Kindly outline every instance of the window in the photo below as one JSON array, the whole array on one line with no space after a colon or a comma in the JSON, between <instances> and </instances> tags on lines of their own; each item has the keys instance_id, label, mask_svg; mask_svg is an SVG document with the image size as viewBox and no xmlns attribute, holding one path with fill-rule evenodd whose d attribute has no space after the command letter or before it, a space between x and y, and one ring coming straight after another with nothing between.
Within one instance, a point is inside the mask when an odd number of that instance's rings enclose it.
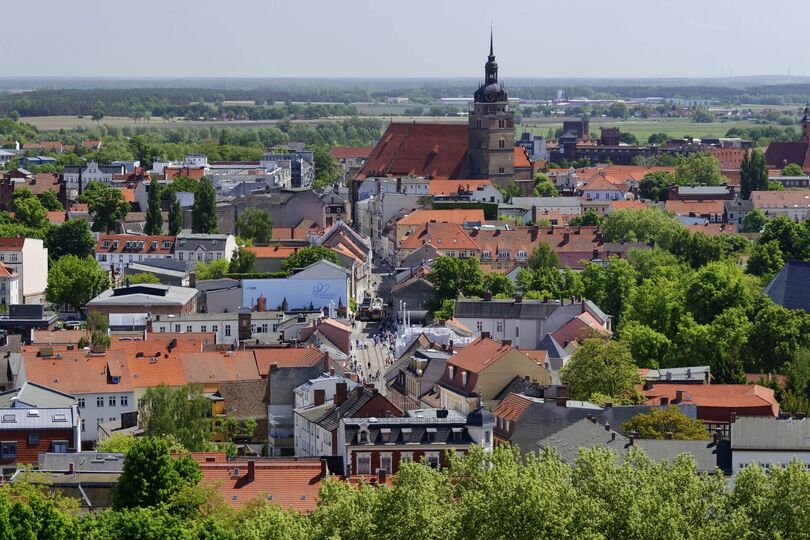
<instances>
[{"instance_id":1,"label":"window","mask_svg":"<svg viewBox=\"0 0 810 540\"><path fill-rule=\"evenodd\" d=\"M225 336L227 337L231 336L231 326L228 324L226 324L224 328L225 332Z\"/></svg>"},{"instance_id":2,"label":"window","mask_svg":"<svg viewBox=\"0 0 810 540\"><path fill-rule=\"evenodd\" d=\"M467 385L468 375L467 371L462 371L462 386L466 386Z\"/></svg>"},{"instance_id":3,"label":"window","mask_svg":"<svg viewBox=\"0 0 810 540\"><path fill-rule=\"evenodd\" d=\"M504 149L505 147L505 143L504 139L499 139L498 144L499 149Z\"/></svg>"},{"instance_id":4,"label":"window","mask_svg":"<svg viewBox=\"0 0 810 540\"><path fill-rule=\"evenodd\" d=\"M388 474L392 474L392 455L389 453L384 453L380 455L380 468Z\"/></svg>"},{"instance_id":5,"label":"window","mask_svg":"<svg viewBox=\"0 0 810 540\"><path fill-rule=\"evenodd\" d=\"M504 168L502 167L499 168L499 173L502 174L504 173Z\"/></svg>"},{"instance_id":6,"label":"window","mask_svg":"<svg viewBox=\"0 0 810 540\"><path fill-rule=\"evenodd\" d=\"M413 460L413 453L411 452L401 452L400 455L400 462L412 462Z\"/></svg>"},{"instance_id":7,"label":"window","mask_svg":"<svg viewBox=\"0 0 810 540\"><path fill-rule=\"evenodd\" d=\"M429 465L433 468L439 468L439 452L426 452L425 456Z\"/></svg>"},{"instance_id":8,"label":"window","mask_svg":"<svg viewBox=\"0 0 810 540\"><path fill-rule=\"evenodd\" d=\"M159 329L159 330L161 333L165 333L166 330L165 326L161 325Z\"/></svg>"},{"instance_id":9,"label":"window","mask_svg":"<svg viewBox=\"0 0 810 540\"><path fill-rule=\"evenodd\" d=\"M15 440L10 442L0 442L0 459L16 459L17 455L17 444Z\"/></svg>"},{"instance_id":10,"label":"window","mask_svg":"<svg viewBox=\"0 0 810 540\"><path fill-rule=\"evenodd\" d=\"M97 399L97 407L104 407L104 400L103 396L98 396Z\"/></svg>"},{"instance_id":11,"label":"window","mask_svg":"<svg viewBox=\"0 0 810 540\"><path fill-rule=\"evenodd\" d=\"M86 426L85 419L81 419L81 431L84 432L85 432Z\"/></svg>"},{"instance_id":12,"label":"window","mask_svg":"<svg viewBox=\"0 0 810 540\"><path fill-rule=\"evenodd\" d=\"M82 409L85 408L86 404L85 402L85 398L78 398L77 401L78 408Z\"/></svg>"},{"instance_id":13,"label":"window","mask_svg":"<svg viewBox=\"0 0 810 540\"><path fill-rule=\"evenodd\" d=\"M29 434L28 432L28 445L31 446L38 446L40 442L40 437L39 433L34 432L30 432Z\"/></svg>"},{"instance_id":14,"label":"window","mask_svg":"<svg viewBox=\"0 0 810 540\"><path fill-rule=\"evenodd\" d=\"M371 455L366 453L364 454L357 454L357 474L371 474Z\"/></svg>"},{"instance_id":15,"label":"window","mask_svg":"<svg viewBox=\"0 0 810 540\"><path fill-rule=\"evenodd\" d=\"M187 325L186 328L186 332L190 333L194 330L192 330L192 325Z\"/></svg>"},{"instance_id":16,"label":"window","mask_svg":"<svg viewBox=\"0 0 810 540\"><path fill-rule=\"evenodd\" d=\"M179 324L175 324L175 332L178 333L180 332L180 329L181 325Z\"/></svg>"},{"instance_id":17,"label":"window","mask_svg":"<svg viewBox=\"0 0 810 540\"><path fill-rule=\"evenodd\" d=\"M16 253L12 253L11 256L11 260L12 262L16 262L17 260L17 255Z\"/></svg>"},{"instance_id":18,"label":"window","mask_svg":"<svg viewBox=\"0 0 810 540\"><path fill-rule=\"evenodd\" d=\"M212 325L212 332L214 333L218 333L218 325Z\"/></svg>"},{"instance_id":19,"label":"window","mask_svg":"<svg viewBox=\"0 0 810 540\"><path fill-rule=\"evenodd\" d=\"M455 367L451 365L449 367L448 365L449 378L452 380L454 378L455 372Z\"/></svg>"},{"instance_id":20,"label":"window","mask_svg":"<svg viewBox=\"0 0 810 540\"><path fill-rule=\"evenodd\" d=\"M201 327L200 331L204 333L207 332L207 325L201 325Z\"/></svg>"},{"instance_id":21,"label":"window","mask_svg":"<svg viewBox=\"0 0 810 540\"><path fill-rule=\"evenodd\" d=\"M519 337L519 325L520 324L516 323L515 330L515 336L516 338Z\"/></svg>"},{"instance_id":22,"label":"window","mask_svg":"<svg viewBox=\"0 0 810 540\"><path fill-rule=\"evenodd\" d=\"M411 428L402 428L401 431L402 437L402 441L406 443L407 443L411 441Z\"/></svg>"},{"instance_id":23,"label":"window","mask_svg":"<svg viewBox=\"0 0 810 540\"><path fill-rule=\"evenodd\" d=\"M485 431L484 432L484 444L487 445L491 444L491 431L487 430Z\"/></svg>"},{"instance_id":24,"label":"window","mask_svg":"<svg viewBox=\"0 0 810 540\"><path fill-rule=\"evenodd\" d=\"M184 254L183 252L179 252L178 256L178 260L181 261L185 260L184 259Z\"/></svg>"},{"instance_id":25,"label":"window","mask_svg":"<svg viewBox=\"0 0 810 540\"><path fill-rule=\"evenodd\" d=\"M487 250L483 250L485 251L482 251L482 259L487 260L491 259L491 251Z\"/></svg>"},{"instance_id":26,"label":"window","mask_svg":"<svg viewBox=\"0 0 810 540\"><path fill-rule=\"evenodd\" d=\"M526 259L527 257L527 252L522 250L518 250L516 255L518 260Z\"/></svg>"},{"instance_id":27,"label":"window","mask_svg":"<svg viewBox=\"0 0 810 540\"><path fill-rule=\"evenodd\" d=\"M60 440L62 441L53 441L52 444L54 453L67 453L68 449L68 441Z\"/></svg>"},{"instance_id":28,"label":"window","mask_svg":"<svg viewBox=\"0 0 810 540\"><path fill-rule=\"evenodd\" d=\"M498 332L502 332L503 330L503 321L497 321L496 324L496 331Z\"/></svg>"},{"instance_id":29,"label":"window","mask_svg":"<svg viewBox=\"0 0 810 540\"><path fill-rule=\"evenodd\" d=\"M108 405L111 407L115 407L117 402L116 396L109 396L108 401Z\"/></svg>"},{"instance_id":30,"label":"window","mask_svg":"<svg viewBox=\"0 0 810 540\"><path fill-rule=\"evenodd\" d=\"M120 405L123 406L128 406L128 396L124 395L123 394L120 398Z\"/></svg>"}]
</instances>

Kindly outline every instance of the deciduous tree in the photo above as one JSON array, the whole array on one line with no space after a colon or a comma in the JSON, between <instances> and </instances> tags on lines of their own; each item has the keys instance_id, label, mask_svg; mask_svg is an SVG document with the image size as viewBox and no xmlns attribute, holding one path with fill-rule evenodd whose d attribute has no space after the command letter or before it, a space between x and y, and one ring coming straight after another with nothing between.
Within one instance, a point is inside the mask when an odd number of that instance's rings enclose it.
<instances>
[{"instance_id":1,"label":"deciduous tree","mask_svg":"<svg viewBox=\"0 0 810 540\"><path fill-rule=\"evenodd\" d=\"M620 401L633 400L635 392L635 386L640 383L639 375L628 347L620 341L615 341L608 338L599 337L586 339L577 349L571 359L560 371L560 379L569 386L569 391L571 399L586 400L594 393L599 393L613 397Z\"/></svg>"},{"instance_id":2,"label":"deciduous tree","mask_svg":"<svg viewBox=\"0 0 810 540\"><path fill-rule=\"evenodd\" d=\"M77 310L83 306L101 292L109 287L109 276L92 257L81 258L74 255L65 255L52 263L48 273L48 282L46 292L46 300L58 305L66 305Z\"/></svg>"},{"instance_id":3,"label":"deciduous tree","mask_svg":"<svg viewBox=\"0 0 810 540\"><path fill-rule=\"evenodd\" d=\"M677 406L671 405L663 409L652 408L650 412L636 415L622 425L622 430L626 432L636 431L641 438L648 439L662 439L669 438L677 440L704 440L709 438L709 433L702 421L691 418L680 411Z\"/></svg>"},{"instance_id":4,"label":"deciduous tree","mask_svg":"<svg viewBox=\"0 0 810 540\"><path fill-rule=\"evenodd\" d=\"M269 213L265 210L257 208L248 208L241 214L237 220L237 227L240 237L252 240L254 244L265 244L269 242L272 236L272 224Z\"/></svg>"}]
</instances>

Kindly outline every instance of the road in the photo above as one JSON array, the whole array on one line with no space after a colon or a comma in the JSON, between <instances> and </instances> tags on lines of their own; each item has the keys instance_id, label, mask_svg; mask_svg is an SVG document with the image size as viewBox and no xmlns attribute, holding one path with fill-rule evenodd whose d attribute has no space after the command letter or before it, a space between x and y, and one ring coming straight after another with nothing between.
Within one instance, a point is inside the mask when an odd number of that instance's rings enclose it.
<instances>
[{"instance_id":1,"label":"road","mask_svg":"<svg viewBox=\"0 0 810 540\"><path fill-rule=\"evenodd\" d=\"M379 334L383 325L378 322L366 322L356 321L352 337L352 348L353 358L357 360L359 376L366 378L367 382L373 383L380 392L385 394L384 374L387 367L387 360L391 357L387 345L380 343L375 345L374 336ZM391 287L391 277L386 268L374 266L370 280L370 295L375 296L380 296L386 305L389 298L388 293ZM358 341L361 347L357 347Z\"/></svg>"}]
</instances>

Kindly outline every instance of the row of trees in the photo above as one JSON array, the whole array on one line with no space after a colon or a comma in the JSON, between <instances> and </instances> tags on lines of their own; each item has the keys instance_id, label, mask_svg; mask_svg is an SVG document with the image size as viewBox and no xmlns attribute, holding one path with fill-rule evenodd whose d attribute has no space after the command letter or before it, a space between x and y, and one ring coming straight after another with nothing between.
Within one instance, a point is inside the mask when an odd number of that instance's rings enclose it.
<instances>
[{"instance_id":1,"label":"row of trees","mask_svg":"<svg viewBox=\"0 0 810 540\"><path fill-rule=\"evenodd\" d=\"M522 457L515 448L499 447L489 456L476 446L462 459L451 452L449 467L437 471L422 463L404 463L388 488L329 479L324 482L317 507L309 515L283 509L261 497L239 511L232 510L211 487L200 486L200 469L188 456L171 457L169 444L159 439L142 438L128 451L123 473L113 496L114 509L81 515L72 501L22 481L0 488L0 537L71 539L188 538L218 540L415 538L432 539L501 538L701 538L728 539L803 538L810 525L810 475L799 462L766 473L753 464L738 473L731 487L721 475L697 474L695 461L685 454L668 463L655 463L640 450L633 450L622 460L611 451L599 447L581 450L575 464L566 464L550 449Z\"/></svg>"}]
</instances>

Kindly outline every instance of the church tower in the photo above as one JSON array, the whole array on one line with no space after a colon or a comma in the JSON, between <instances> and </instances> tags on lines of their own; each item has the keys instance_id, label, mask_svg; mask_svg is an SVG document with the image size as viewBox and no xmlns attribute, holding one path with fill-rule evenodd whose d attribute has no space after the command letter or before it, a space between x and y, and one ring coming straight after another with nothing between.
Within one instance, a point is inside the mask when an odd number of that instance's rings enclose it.
<instances>
[{"instance_id":1,"label":"church tower","mask_svg":"<svg viewBox=\"0 0 810 540\"><path fill-rule=\"evenodd\" d=\"M471 178L490 178L494 183L504 186L514 177L514 113L509 109L506 91L498 81L498 67L494 54L492 32L490 38L490 51L485 67L485 80L475 92L473 108L469 115L468 136L469 168Z\"/></svg>"},{"instance_id":2,"label":"church tower","mask_svg":"<svg viewBox=\"0 0 810 540\"><path fill-rule=\"evenodd\" d=\"M802 128L802 132L800 140L802 142L810 142L810 105L807 105L804 110L804 113L801 122Z\"/></svg>"}]
</instances>

